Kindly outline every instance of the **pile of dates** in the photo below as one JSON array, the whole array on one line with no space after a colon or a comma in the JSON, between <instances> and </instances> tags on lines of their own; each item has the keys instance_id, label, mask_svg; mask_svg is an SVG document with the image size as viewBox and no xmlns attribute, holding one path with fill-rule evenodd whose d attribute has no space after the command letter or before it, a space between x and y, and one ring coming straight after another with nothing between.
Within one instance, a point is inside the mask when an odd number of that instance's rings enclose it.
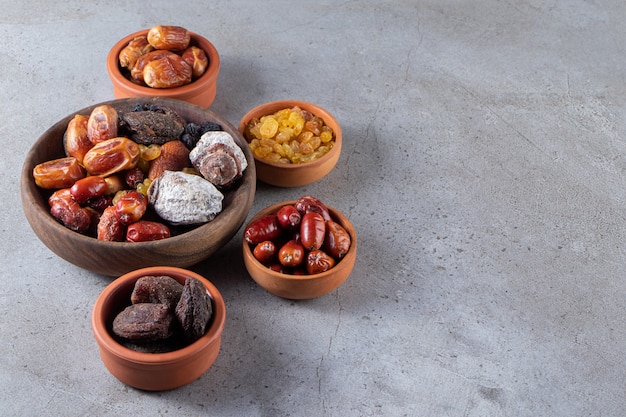
<instances>
[{"instance_id":1,"label":"pile of dates","mask_svg":"<svg viewBox=\"0 0 626 417\"><path fill-rule=\"evenodd\" d=\"M212 301L203 284L197 278L187 277L183 285L175 279L169 276L144 276L137 280L130 297L131 305L117 314L112 324L112 332L123 345L134 350L149 353L160 353L175 350L183 347L202 337L205 333L213 313Z\"/></svg>"},{"instance_id":2,"label":"pile of dates","mask_svg":"<svg viewBox=\"0 0 626 417\"><path fill-rule=\"evenodd\" d=\"M69 229L107 241L121 241L138 242L163 239L194 226L213 220L222 210L223 192L235 189L247 166L245 155L234 139L217 124L208 122L202 124L188 123L173 110L149 104L136 106L129 111L117 111L112 105L104 104L94 108L89 115L76 115L69 123L64 136L65 157L45 162L34 167L33 174L36 184L52 193L48 199L51 215Z\"/></svg>"},{"instance_id":3,"label":"pile of dates","mask_svg":"<svg viewBox=\"0 0 626 417\"><path fill-rule=\"evenodd\" d=\"M339 223L333 220L326 205L316 198L311 196L303 196L292 205L284 205L275 213L258 218L248 225L244 232L244 239L249 244L254 257L264 265L275 271L288 274L301 275L311 275L321 273L331 269L348 253L351 245L351 236Z\"/></svg>"},{"instance_id":4,"label":"pile of dates","mask_svg":"<svg viewBox=\"0 0 626 417\"><path fill-rule=\"evenodd\" d=\"M120 67L125 77L136 84L156 88L169 88L182 86L190 83L204 74L209 64L208 58L205 51L201 48L191 44L191 36L188 30L179 26L156 25L150 28L146 36L138 36L131 40L121 51L118 58Z\"/></svg>"}]
</instances>

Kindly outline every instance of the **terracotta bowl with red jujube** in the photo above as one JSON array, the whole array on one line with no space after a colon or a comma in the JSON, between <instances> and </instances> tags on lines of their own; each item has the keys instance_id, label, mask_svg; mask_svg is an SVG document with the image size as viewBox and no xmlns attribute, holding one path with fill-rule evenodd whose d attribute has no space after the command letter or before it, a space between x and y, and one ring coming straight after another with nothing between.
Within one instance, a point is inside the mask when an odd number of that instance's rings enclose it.
<instances>
[{"instance_id":1,"label":"terracotta bowl with red jujube","mask_svg":"<svg viewBox=\"0 0 626 417\"><path fill-rule=\"evenodd\" d=\"M337 209L327 206L331 218L343 227L350 236L351 244L346 254L329 270L311 275L307 274L301 275L275 271L262 263L254 256L253 249L246 239L242 239L242 247L244 264L249 274L258 285L270 293L286 299L310 299L322 296L338 288L350 276L355 264L357 252L357 235L354 227L348 218ZM286 205L294 205L297 200L290 200L277 203L269 206L254 215L244 230L256 220L271 214L277 213L280 208Z\"/></svg>"}]
</instances>

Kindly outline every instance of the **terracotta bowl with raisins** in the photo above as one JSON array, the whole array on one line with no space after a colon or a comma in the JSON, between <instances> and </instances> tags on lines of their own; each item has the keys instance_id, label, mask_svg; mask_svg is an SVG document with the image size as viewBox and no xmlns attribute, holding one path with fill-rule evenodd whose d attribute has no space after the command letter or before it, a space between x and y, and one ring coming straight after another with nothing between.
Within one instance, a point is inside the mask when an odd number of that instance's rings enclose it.
<instances>
[{"instance_id":1,"label":"terracotta bowl with raisins","mask_svg":"<svg viewBox=\"0 0 626 417\"><path fill-rule=\"evenodd\" d=\"M24 213L32 229L44 245L61 258L79 267L102 275L117 276L139 268L162 265L185 268L199 263L212 255L232 239L246 220L252 205L256 189L254 160L243 138L234 126L211 110L177 99L140 97L112 100L87 107L72 113L54 124L35 141L27 155L21 173L21 197ZM240 151L241 162L249 162L244 172L231 171L229 188L218 188L208 183L191 164L189 148L199 144L198 136L207 129L218 137L228 137ZM79 164L74 157L66 156L75 149L68 145L70 125L78 116L91 120L96 112L100 121L107 119L97 110L105 108L116 114L119 121L118 137L92 144ZM99 169L99 175L85 174L85 166L99 167L109 164L124 164L132 159L134 166L112 174ZM177 122L164 133L174 137L158 136L166 143L145 145L135 141L152 140L157 125L162 126L173 120ZM158 187L159 193L149 191L158 184L166 184L165 177L169 180L169 197L164 199L166 210L158 212L154 195L166 196L166 187ZM82 178L71 183L46 185L71 174L72 168ZM164 171L152 181L153 169L159 166L182 171ZM221 152L216 161L222 163L229 154L225 150L227 145L220 145ZM214 192L215 201L204 198L204 189ZM187 222L182 220L196 211L202 216ZM212 217L203 217L206 204L213 209ZM174 169L169 162L182 163ZM74 188L83 190L75 195ZM105 182L105 189L98 189Z\"/></svg>"},{"instance_id":2,"label":"terracotta bowl with raisins","mask_svg":"<svg viewBox=\"0 0 626 417\"><path fill-rule=\"evenodd\" d=\"M245 227L242 242L243 260L248 273L257 284L270 293L286 299L309 299L322 296L338 288L350 275L355 265L357 250L357 237L355 229L347 217L335 208L328 206L311 196L304 196L299 199L276 203L258 212Z\"/></svg>"},{"instance_id":3,"label":"terracotta bowl with raisins","mask_svg":"<svg viewBox=\"0 0 626 417\"><path fill-rule=\"evenodd\" d=\"M93 307L91 321L93 331L103 363L109 372L123 383L139 389L153 391L171 390L193 382L207 372L216 360L220 350L222 332L225 324L226 310L222 295L211 282L199 274L180 268L158 266L135 270L121 276L110 283L98 297ZM194 281L198 287L204 290L204 297L209 300L210 312L204 319L202 333L192 340L186 338L182 330L176 330L176 323L166 326L175 329L168 333L167 339L158 339L142 340L120 338L114 331L117 318L133 305L131 301L135 293L138 281L147 277L173 279L175 284L182 287L183 295L188 287L187 281ZM155 300L142 300L141 307L149 306L162 307L167 310L154 289L144 289L144 296L149 292ZM146 339L149 332L147 325L135 324L141 327L141 336ZM138 323L142 318L135 315L134 320ZM156 319L148 323L155 323Z\"/></svg>"},{"instance_id":4,"label":"terracotta bowl with raisins","mask_svg":"<svg viewBox=\"0 0 626 417\"><path fill-rule=\"evenodd\" d=\"M342 145L342 133L340 125L332 114L316 104L299 100L280 100L262 104L250 110L240 121L239 130L246 140L254 156L258 179L267 184L280 187L298 187L318 181L327 175L336 165L340 156Z\"/></svg>"},{"instance_id":5,"label":"terracotta bowl with raisins","mask_svg":"<svg viewBox=\"0 0 626 417\"><path fill-rule=\"evenodd\" d=\"M182 27L159 25L133 33L119 40L110 50L107 56L107 69L113 88L114 98L149 97L163 97L183 100L202 107L210 107L216 97L216 85L220 67L220 57L214 45L207 39ZM167 38L171 43L157 42Z\"/></svg>"}]
</instances>

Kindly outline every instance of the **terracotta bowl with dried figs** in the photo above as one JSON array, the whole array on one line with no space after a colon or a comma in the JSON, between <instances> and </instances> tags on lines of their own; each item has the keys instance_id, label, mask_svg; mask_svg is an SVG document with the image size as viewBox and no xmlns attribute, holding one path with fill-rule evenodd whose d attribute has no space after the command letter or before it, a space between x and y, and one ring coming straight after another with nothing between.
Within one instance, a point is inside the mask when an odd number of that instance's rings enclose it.
<instances>
[{"instance_id":1,"label":"terracotta bowl with dried figs","mask_svg":"<svg viewBox=\"0 0 626 417\"><path fill-rule=\"evenodd\" d=\"M108 73L112 83L114 98L149 97L163 97L183 100L202 107L210 107L216 97L217 81L220 68L220 59L217 49L209 40L194 32L188 31L189 41L189 46L199 48L203 52L208 64L200 76L194 75L192 81L179 86L165 88L163 83L173 83L178 76L172 71L177 62L168 62L161 67L155 66L153 72L158 78L160 87L156 88L146 85L142 77L136 77L134 81L130 74L131 70L124 67L120 64L120 53L129 46L129 43L138 38L147 38L150 31L160 28L164 31L168 28L185 29L183 28L159 25L130 34L117 42L109 51L106 63ZM177 55L181 55L183 51L175 51ZM162 34L166 38L169 34ZM149 51L153 54L157 51ZM171 72L168 77L167 71Z\"/></svg>"},{"instance_id":2,"label":"terracotta bowl with dried figs","mask_svg":"<svg viewBox=\"0 0 626 417\"><path fill-rule=\"evenodd\" d=\"M300 100L279 100L258 105L246 113L240 121L238 129L250 147L254 156L258 179L266 184L282 187L299 187L318 181L332 171L340 157L342 145L342 132L340 124L330 112L316 104ZM272 120L265 120L269 115Z\"/></svg>"},{"instance_id":3,"label":"terracotta bowl with dried figs","mask_svg":"<svg viewBox=\"0 0 626 417\"><path fill-rule=\"evenodd\" d=\"M260 221L261 228L253 232L270 233L272 229L281 229L280 225L273 226L269 223L264 223L263 219L274 218L286 206L299 207L299 202L311 197L306 195L297 200L284 201L271 205L256 213L245 227L242 242L243 260L248 273L257 284L270 293L286 299L309 299L322 296L336 289L343 284L350 275L355 265L357 253L357 235L354 227L348 218L340 211L326 204L327 214L322 218L328 218L342 227L342 232L349 234L349 244L340 256L336 257L331 268L320 272L307 272L309 261L323 265L326 254L316 255L313 261L309 260L305 250L301 266L293 267L285 267L282 263L286 260L291 261L295 252L290 246L294 239L304 243L305 236L298 226L297 230L283 230L266 240L268 236L256 238L261 243L251 243L249 231L255 229L255 222ZM262 249L268 240L275 242L273 260L260 261L257 250ZM320 248L327 254L333 253L325 245Z\"/></svg>"},{"instance_id":4,"label":"terracotta bowl with dried figs","mask_svg":"<svg viewBox=\"0 0 626 417\"><path fill-rule=\"evenodd\" d=\"M42 243L58 256L79 267L104 275L117 276L139 268L162 265L186 268L198 263L212 255L233 238L245 221L252 205L256 188L256 176L253 158L238 131L225 119L209 110L184 101L164 98L143 98L113 100L83 108L61 119L41 135L35 142L26 157L21 174L21 198L24 212L31 227ZM224 132L228 133L239 146L249 164L234 187L223 191L222 210L210 221L188 226L172 226L170 237L158 240L142 241L111 241L101 240L91 235L71 230L51 215L49 200L53 190L43 189L36 184L33 174L34 167L47 161L65 157L64 137L69 123L77 114L88 115L96 108L105 105L111 106L120 113L129 112L138 107L149 107L166 108L176 113L188 123L219 125Z\"/></svg>"},{"instance_id":5,"label":"terracotta bowl with dried figs","mask_svg":"<svg viewBox=\"0 0 626 417\"><path fill-rule=\"evenodd\" d=\"M142 390L159 391L174 389L192 382L200 377L213 365L219 354L222 332L225 324L226 310L222 295L211 282L199 274L180 268L158 266L135 270L121 276L110 283L101 293L94 304L91 321L94 335L99 348L101 358L106 368L121 382ZM205 288L211 303L212 312L204 334L190 344L182 343L179 349L158 353L142 351L126 346L113 332L113 323L118 314L131 304L131 295L138 280L146 276L161 276L170 277L182 284L189 278L197 279Z\"/></svg>"}]
</instances>

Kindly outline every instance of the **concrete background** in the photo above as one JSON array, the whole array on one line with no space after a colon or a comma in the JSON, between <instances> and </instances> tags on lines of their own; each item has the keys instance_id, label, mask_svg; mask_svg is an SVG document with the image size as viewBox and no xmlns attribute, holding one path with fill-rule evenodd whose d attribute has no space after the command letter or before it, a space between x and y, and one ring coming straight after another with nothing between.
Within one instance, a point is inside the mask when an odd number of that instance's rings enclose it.
<instances>
[{"instance_id":1,"label":"concrete background","mask_svg":"<svg viewBox=\"0 0 626 417\"><path fill-rule=\"evenodd\" d=\"M0 173L2 250L0 257L0 415L7 416L400 416L622 416L626 408L626 364L624 205L626 198L626 4L620 0L461 0L327 1L161 1L0 1L0 121ZM65 263L39 242L24 218L19 197L19 176L23 159L35 139L57 120L83 107L113 98L104 62L108 50L121 36L157 24L179 24L210 39L221 53L222 66L213 110L234 124L255 104L285 97L316 102L334 113L343 127L345 144L338 166L322 181L294 190L259 185L251 214L272 203L311 193L348 214L359 234L359 255L353 274L340 289L315 300L295 302L274 297L256 286L243 268L240 251L241 234L209 260L193 268L215 282L229 307L221 354L213 367L200 380L172 392L146 393L125 386L108 373L100 361L89 323L93 302L110 280Z\"/></svg>"}]
</instances>

